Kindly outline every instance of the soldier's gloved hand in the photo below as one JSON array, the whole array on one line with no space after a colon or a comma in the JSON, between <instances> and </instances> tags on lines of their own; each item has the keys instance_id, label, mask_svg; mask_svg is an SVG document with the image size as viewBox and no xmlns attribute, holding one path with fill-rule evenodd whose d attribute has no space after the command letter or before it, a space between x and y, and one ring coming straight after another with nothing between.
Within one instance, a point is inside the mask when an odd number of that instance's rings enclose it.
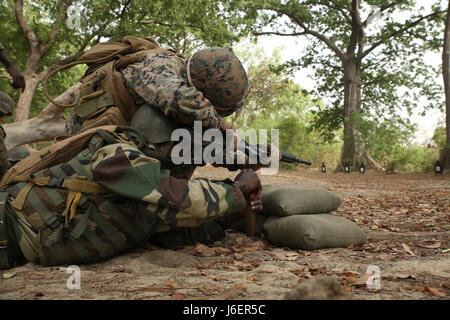
<instances>
[{"instance_id":1,"label":"soldier's gloved hand","mask_svg":"<svg viewBox=\"0 0 450 320\"><path fill-rule=\"evenodd\" d=\"M25 87L25 81L24 77L18 70L14 68L15 70L10 74L13 80L13 81L11 84L11 86L15 89L21 88L23 93Z\"/></svg>"},{"instance_id":2,"label":"soldier's gloved hand","mask_svg":"<svg viewBox=\"0 0 450 320\"><path fill-rule=\"evenodd\" d=\"M257 174L251 169L244 169L238 174L234 180L239 188L243 194L245 198L250 205L251 211L258 212L262 210L262 202L260 198L262 187L261 182Z\"/></svg>"}]
</instances>

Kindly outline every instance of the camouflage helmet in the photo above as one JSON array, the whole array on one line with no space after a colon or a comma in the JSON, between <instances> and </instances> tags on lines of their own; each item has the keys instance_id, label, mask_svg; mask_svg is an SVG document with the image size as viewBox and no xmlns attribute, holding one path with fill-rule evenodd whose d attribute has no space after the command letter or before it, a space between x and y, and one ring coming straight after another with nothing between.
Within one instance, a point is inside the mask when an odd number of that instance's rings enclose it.
<instances>
[{"instance_id":1,"label":"camouflage helmet","mask_svg":"<svg viewBox=\"0 0 450 320\"><path fill-rule=\"evenodd\" d=\"M187 66L188 82L203 93L206 98L213 104L220 114L225 116L231 114L242 106L247 92L248 82L247 76L240 60L229 50L219 47L213 47L197 51L189 60Z\"/></svg>"},{"instance_id":2,"label":"camouflage helmet","mask_svg":"<svg viewBox=\"0 0 450 320\"><path fill-rule=\"evenodd\" d=\"M4 92L0 91L0 116L8 116L12 115L13 111L14 111L15 103L13 99L7 94Z\"/></svg>"}]
</instances>

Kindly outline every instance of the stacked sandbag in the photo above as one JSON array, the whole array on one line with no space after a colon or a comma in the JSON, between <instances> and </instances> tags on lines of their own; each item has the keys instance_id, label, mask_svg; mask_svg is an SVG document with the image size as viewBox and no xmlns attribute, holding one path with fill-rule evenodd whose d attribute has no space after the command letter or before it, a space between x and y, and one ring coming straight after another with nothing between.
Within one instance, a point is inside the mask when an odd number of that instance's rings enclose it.
<instances>
[{"instance_id":1,"label":"stacked sandbag","mask_svg":"<svg viewBox=\"0 0 450 320\"><path fill-rule=\"evenodd\" d=\"M269 185L262 188L261 198L263 206L263 212L260 214L267 216L276 216L283 217L293 215L328 213L337 209L341 203L341 199L333 193L325 189L317 187L296 186L292 187L278 187Z\"/></svg>"},{"instance_id":2,"label":"stacked sandbag","mask_svg":"<svg viewBox=\"0 0 450 320\"><path fill-rule=\"evenodd\" d=\"M352 244L356 246L365 243L366 239L365 233L354 222L339 216L328 214L315 214L313 215L299 215L280 218L276 217L269 217L263 225L268 237L269 241L276 245L289 248L310 250L326 248L347 247Z\"/></svg>"},{"instance_id":3,"label":"stacked sandbag","mask_svg":"<svg viewBox=\"0 0 450 320\"><path fill-rule=\"evenodd\" d=\"M333 193L323 188L302 186L284 187L265 185L262 190L261 197L263 205L263 210L260 215L256 215L256 236L266 232L268 240L276 245L289 248L310 250L326 248L344 247L364 244L367 238L364 232L352 221L329 213L337 209L341 203L341 199ZM241 219L230 228L245 232L245 221Z\"/></svg>"}]
</instances>

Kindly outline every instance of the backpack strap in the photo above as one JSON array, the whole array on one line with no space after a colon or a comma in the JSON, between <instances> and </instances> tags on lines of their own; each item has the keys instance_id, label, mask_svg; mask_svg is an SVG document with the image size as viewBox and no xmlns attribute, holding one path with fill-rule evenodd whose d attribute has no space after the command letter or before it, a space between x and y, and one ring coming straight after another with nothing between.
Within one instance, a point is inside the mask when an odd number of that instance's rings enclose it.
<instances>
[{"instance_id":1,"label":"backpack strap","mask_svg":"<svg viewBox=\"0 0 450 320\"><path fill-rule=\"evenodd\" d=\"M8 245L7 237L6 222L6 209L9 193L1 191L0 194L0 269L9 268L11 267L8 257L8 249L7 251Z\"/></svg>"}]
</instances>

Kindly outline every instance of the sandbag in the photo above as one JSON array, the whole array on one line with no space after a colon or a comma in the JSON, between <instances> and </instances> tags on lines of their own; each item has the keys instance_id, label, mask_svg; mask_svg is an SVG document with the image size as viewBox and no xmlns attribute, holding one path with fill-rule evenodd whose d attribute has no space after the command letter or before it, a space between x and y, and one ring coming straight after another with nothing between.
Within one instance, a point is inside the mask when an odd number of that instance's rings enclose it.
<instances>
[{"instance_id":1,"label":"sandbag","mask_svg":"<svg viewBox=\"0 0 450 320\"><path fill-rule=\"evenodd\" d=\"M341 203L341 199L333 193L325 189L317 187L296 186L294 187L277 186L265 185L262 189L261 197L263 206L262 214L266 216L278 216L283 217L293 215L328 213L337 209Z\"/></svg>"},{"instance_id":2,"label":"sandbag","mask_svg":"<svg viewBox=\"0 0 450 320\"><path fill-rule=\"evenodd\" d=\"M365 243L367 237L363 230L356 224L349 220L339 216L328 214L316 214L312 215L299 215L283 217L269 217L263 225L269 241L278 246L287 247L294 249L303 249L310 250L326 248L347 247L352 244L356 246Z\"/></svg>"}]
</instances>

